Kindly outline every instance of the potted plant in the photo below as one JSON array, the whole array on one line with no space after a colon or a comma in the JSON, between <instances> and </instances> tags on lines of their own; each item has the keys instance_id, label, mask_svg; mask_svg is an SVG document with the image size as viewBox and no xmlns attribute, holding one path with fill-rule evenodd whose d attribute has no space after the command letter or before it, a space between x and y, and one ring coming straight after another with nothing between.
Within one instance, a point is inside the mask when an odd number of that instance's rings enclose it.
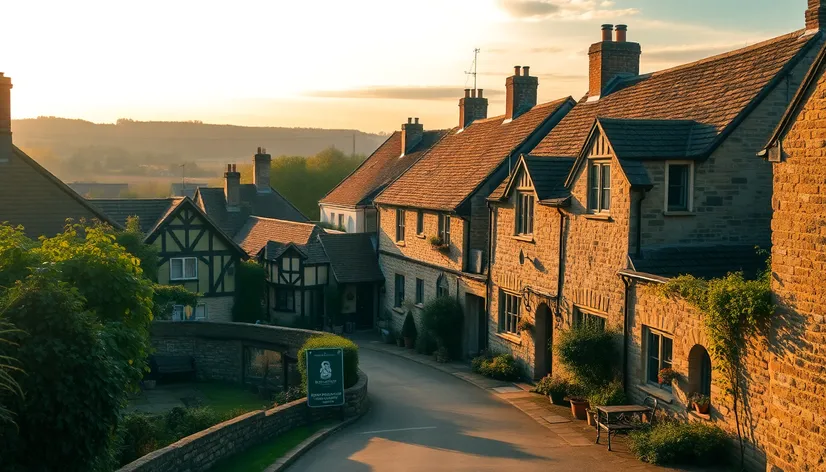
<instances>
[{"instance_id":1,"label":"potted plant","mask_svg":"<svg viewBox=\"0 0 826 472\"><path fill-rule=\"evenodd\" d=\"M434 249L444 254L449 253L450 249L449 244L446 244L440 236L433 236L428 240L433 248Z\"/></svg>"},{"instance_id":2,"label":"potted plant","mask_svg":"<svg viewBox=\"0 0 826 472\"><path fill-rule=\"evenodd\" d=\"M404 343L405 347L411 349L415 347L415 342L417 335L417 331L414 319L411 311L408 311L404 321L401 334L404 339Z\"/></svg>"},{"instance_id":3,"label":"potted plant","mask_svg":"<svg viewBox=\"0 0 826 472\"><path fill-rule=\"evenodd\" d=\"M566 405L565 401L569 388L569 382L567 379L557 376L553 376L549 374L541 379L534 388L533 392L548 396L551 403L558 405Z\"/></svg>"},{"instance_id":4,"label":"potted plant","mask_svg":"<svg viewBox=\"0 0 826 472\"><path fill-rule=\"evenodd\" d=\"M704 414L708 414L710 409L710 399L708 395L698 393L694 393L689 396L689 400L694 409L697 413Z\"/></svg>"},{"instance_id":5,"label":"potted plant","mask_svg":"<svg viewBox=\"0 0 826 472\"><path fill-rule=\"evenodd\" d=\"M590 404L586 398L581 396L572 396L568 398L571 406L572 415L577 419L582 420L587 420L587 412L590 408Z\"/></svg>"},{"instance_id":6,"label":"potted plant","mask_svg":"<svg viewBox=\"0 0 826 472\"><path fill-rule=\"evenodd\" d=\"M662 368L658 373L658 381L661 386L670 386L677 377L677 373L673 369L669 368Z\"/></svg>"}]
</instances>

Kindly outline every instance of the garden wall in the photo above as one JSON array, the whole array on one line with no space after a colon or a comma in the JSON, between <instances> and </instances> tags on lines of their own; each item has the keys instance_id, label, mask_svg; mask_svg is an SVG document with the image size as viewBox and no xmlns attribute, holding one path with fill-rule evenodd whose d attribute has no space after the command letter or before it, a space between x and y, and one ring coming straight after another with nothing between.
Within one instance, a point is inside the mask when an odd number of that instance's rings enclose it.
<instances>
[{"instance_id":1,"label":"garden wall","mask_svg":"<svg viewBox=\"0 0 826 472\"><path fill-rule=\"evenodd\" d=\"M231 456L257 444L272 439L293 429L312 422L341 417L341 408L308 408L305 398L268 410L262 410L245 414L184 438L166 447L155 451L121 468L118 472L175 472L180 471L197 472L207 470L220 460ZM368 407L367 387L368 381L367 376L359 370L359 380L355 385L345 391L346 404L344 408L345 417L355 417L365 413Z\"/></svg>"}]
</instances>

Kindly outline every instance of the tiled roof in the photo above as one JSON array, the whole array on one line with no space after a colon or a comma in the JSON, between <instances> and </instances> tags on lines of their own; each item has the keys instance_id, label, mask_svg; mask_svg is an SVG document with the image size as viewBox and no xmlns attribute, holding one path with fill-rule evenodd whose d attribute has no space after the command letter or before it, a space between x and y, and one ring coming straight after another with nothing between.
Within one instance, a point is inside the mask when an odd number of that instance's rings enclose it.
<instances>
[{"instance_id":1,"label":"tiled roof","mask_svg":"<svg viewBox=\"0 0 826 472\"><path fill-rule=\"evenodd\" d=\"M147 234L170 212L176 207L179 202L183 200L183 197L174 197L172 198L157 198L135 199L126 198L108 199L87 199L93 204L99 208L112 219L125 226L128 218L134 216L138 216L140 228L143 233Z\"/></svg>"},{"instance_id":2,"label":"tiled roof","mask_svg":"<svg viewBox=\"0 0 826 472\"><path fill-rule=\"evenodd\" d=\"M767 255L759 253L754 246L725 246L720 245L701 247L678 247L644 251L643 257L632 256L632 264L635 271L667 278L676 277L680 275L691 275L702 278L712 278L721 277L730 272L742 271L746 277L753 278L761 271L766 268Z\"/></svg>"},{"instance_id":3,"label":"tiled roof","mask_svg":"<svg viewBox=\"0 0 826 472\"><path fill-rule=\"evenodd\" d=\"M246 223L233 238L249 255L254 256L270 241L278 242L283 244L292 243L305 246L313 235L318 233L320 228L314 224L259 217L249 217Z\"/></svg>"},{"instance_id":4,"label":"tiled roof","mask_svg":"<svg viewBox=\"0 0 826 472\"><path fill-rule=\"evenodd\" d=\"M317 232L307 243L302 245L293 243L285 243L270 241L266 244L267 256L268 260L273 260L279 257L290 247L294 247L305 257L304 264L322 264L330 262L318 236Z\"/></svg>"},{"instance_id":5,"label":"tiled roof","mask_svg":"<svg viewBox=\"0 0 826 472\"><path fill-rule=\"evenodd\" d=\"M806 35L802 30L738 50L674 68L618 81L616 86L597 101L588 102L587 97L581 100L531 153L538 156L571 157L579 154L595 120L599 118L693 121L699 125L700 135L691 147L691 153L706 155L714 149L724 135L732 131L749 109L756 104L770 91L768 87L781 79L784 71L794 66L806 47L819 41L822 34Z\"/></svg>"},{"instance_id":6,"label":"tiled roof","mask_svg":"<svg viewBox=\"0 0 826 472\"><path fill-rule=\"evenodd\" d=\"M401 155L401 132L395 132L368 158L354 171L342 181L318 203L348 206L370 205L373 198L421 157L432 146L447 133L447 129L436 131L425 131L420 142L408 153Z\"/></svg>"},{"instance_id":7,"label":"tiled roof","mask_svg":"<svg viewBox=\"0 0 826 472\"><path fill-rule=\"evenodd\" d=\"M510 156L518 152L527 152L531 149L520 149L527 139L567 105L573 102L570 97L537 106L510 122L505 122L505 115L476 121L463 130L453 129L445 137L375 199L378 204L400 205L427 209L453 211L484 182L486 178Z\"/></svg>"},{"instance_id":8,"label":"tiled roof","mask_svg":"<svg viewBox=\"0 0 826 472\"><path fill-rule=\"evenodd\" d=\"M378 258L369 233L340 234L320 234L320 239L327 254L335 277L338 283L355 283L384 281L384 277L378 262Z\"/></svg>"},{"instance_id":9,"label":"tiled roof","mask_svg":"<svg viewBox=\"0 0 826 472\"><path fill-rule=\"evenodd\" d=\"M697 155L707 148L717 134L714 127L688 120L658 120L598 118L599 125L604 132L618 158L625 159L671 159L686 158Z\"/></svg>"},{"instance_id":10,"label":"tiled roof","mask_svg":"<svg viewBox=\"0 0 826 472\"><path fill-rule=\"evenodd\" d=\"M302 213L285 198L274 189L268 193L259 193L254 184L241 184L240 189L241 204L238 211L227 211L225 197L223 188L207 187L199 187L196 193L196 202L207 215L216 222L221 229L229 235L234 237L247 222L249 216L258 216L292 221L305 222L309 220Z\"/></svg>"},{"instance_id":11,"label":"tiled roof","mask_svg":"<svg viewBox=\"0 0 826 472\"><path fill-rule=\"evenodd\" d=\"M524 160L533 183L538 198L541 203L558 203L566 199L571 194L564 186L567 177L574 163L574 158L539 158L525 154ZM489 200L498 200L505 197L505 191L511 179L507 179L490 195ZM514 171L511 178L515 178L516 174Z\"/></svg>"}]
</instances>

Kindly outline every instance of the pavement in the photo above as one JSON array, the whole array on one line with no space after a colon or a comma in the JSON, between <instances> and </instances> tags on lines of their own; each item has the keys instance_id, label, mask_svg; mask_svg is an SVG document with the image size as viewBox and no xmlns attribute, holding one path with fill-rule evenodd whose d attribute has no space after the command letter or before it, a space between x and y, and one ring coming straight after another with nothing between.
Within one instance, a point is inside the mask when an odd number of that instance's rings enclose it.
<instances>
[{"instance_id":1,"label":"pavement","mask_svg":"<svg viewBox=\"0 0 826 472\"><path fill-rule=\"evenodd\" d=\"M468 365L456 363L441 364L407 350L372 340L355 338L360 345L360 368L368 374L371 411L361 419L318 445L295 462L288 470L292 472L329 470L341 472L390 471L499 471L518 467L520 471L623 471L664 470L638 461L628 451L623 437L618 437L613 452L608 452L606 444L594 445L595 432L582 421L571 420L570 409L551 405L547 398L525 391L529 386L491 380L472 373Z\"/></svg>"}]
</instances>

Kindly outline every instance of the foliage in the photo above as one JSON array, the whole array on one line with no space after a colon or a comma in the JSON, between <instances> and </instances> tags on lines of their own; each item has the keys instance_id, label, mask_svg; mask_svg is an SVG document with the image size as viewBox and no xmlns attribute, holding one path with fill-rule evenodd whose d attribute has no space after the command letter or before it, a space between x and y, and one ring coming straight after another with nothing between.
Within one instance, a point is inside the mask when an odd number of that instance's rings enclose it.
<instances>
[{"instance_id":1,"label":"foliage","mask_svg":"<svg viewBox=\"0 0 826 472\"><path fill-rule=\"evenodd\" d=\"M412 312L408 311L405 317L401 333L403 338L409 338L416 339L418 332L416 326L415 321L413 317Z\"/></svg>"},{"instance_id":2,"label":"foliage","mask_svg":"<svg viewBox=\"0 0 826 472\"><path fill-rule=\"evenodd\" d=\"M696 422L686 423L666 421L631 433L629 437L629 446L632 452L641 460L655 464L666 465L718 465L726 456L726 447L728 438L724 431L718 427L704 423Z\"/></svg>"},{"instance_id":3,"label":"foliage","mask_svg":"<svg viewBox=\"0 0 826 472\"><path fill-rule=\"evenodd\" d=\"M233 321L240 322L254 323L264 317L264 304L266 300L266 270L262 265L254 261L241 261L238 265L236 271L235 296L233 311Z\"/></svg>"},{"instance_id":4,"label":"foliage","mask_svg":"<svg viewBox=\"0 0 826 472\"><path fill-rule=\"evenodd\" d=\"M440 236L434 235L429 238L429 241L433 249L434 249L442 253L449 253L450 249L450 245L446 243Z\"/></svg>"},{"instance_id":5,"label":"foliage","mask_svg":"<svg viewBox=\"0 0 826 472\"><path fill-rule=\"evenodd\" d=\"M346 229L342 226L328 222L321 221L316 224L325 229L329 229L335 231L346 232Z\"/></svg>"},{"instance_id":6,"label":"foliage","mask_svg":"<svg viewBox=\"0 0 826 472\"><path fill-rule=\"evenodd\" d=\"M277 406L285 404L303 398L305 395L300 387L296 386L291 386L286 390L277 392L274 398L273 406Z\"/></svg>"},{"instance_id":7,"label":"foliage","mask_svg":"<svg viewBox=\"0 0 826 472\"><path fill-rule=\"evenodd\" d=\"M740 418L743 374L743 358L746 352L747 340L759 333L760 329L767 325L775 309L771 299L771 272L767 269L757 280L746 280L742 273L731 273L721 278L707 280L685 275L672 279L661 287L662 296L678 296L684 299L701 313L706 334L709 341L709 352L715 360L715 369L721 373L719 380L726 393L732 397L741 455L741 467L744 461L745 447L742 435Z\"/></svg>"},{"instance_id":8,"label":"foliage","mask_svg":"<svg viewBox=\"0 0 826 472\"><path fill-rule=\"evenodd\" d=\"M573 376L574 381L589 391L603 387L615 378L618 370L618 361L620 357L617 352L616 333L609 330L602 330L590 324L584 324L573 327L561 333L555 345L557 355L566 368Z\"/></svg>"},{"instance_id":9,"label":"foliage","mask_svg":"<svg viewBox=\"0 0 826 472\"><path fill-rule=\"evenodd\" d=\"M0 312L0 426L4 423L14 423L14 412L5 405L4 397L8 395L14 398L20 399L24 396L23 392L13 374L22 373L19 361L13 356L3 354L3 347L10 350L15 348L19 345L11 340L11 336L15 336L23 334L20 330L16 329L11 323L4 321L2 312Z\"/></svg>"},{"instance_id":10,"label":"foliage","mask_svg":"<svg viewBox=\"0 0 826 472\"><path fill-rule=\"evenodd\" d=\"M119 465L124 465L133 461L159 448L160 436L159 428L153 418L144 414L136 413L124 416L119 425L119 436L122 443L120 451Z\"/></svg>"},{"instance_id":11,"label":"foliage","mask_svg":"<svg viewBox=\"0 0 826 472\"><path fill-rule=\"evenodd\" d=\"M438 348L438 344L436 340L427 330L423 330L421 334L418 334L415 338L415 347L416 351L420 354L429 355L433 354ZM403 341L404 337L402 335L401 340L403 346Z\"/></svg>"},{"instance_id":12,"label":"foliage","mask_svg":"<svg viewBox=\"0 0 826 472\"><path fill-rule=\"evenodd\" d=\"M511 381L518 380L521 376L521 370L514 357L509 354L500 354L493 356L484 355L477 357L472 360L472 365L473 371L487 377L499 380Z\"/></svg>"},{"instance_id":13,"label":"foliage","mask_svg":"<svg viewBox=\"0 0 826 472\"><path fill-rule=\"evenodd\" d=\"M690 394L687 399L690 404L695 404L701 407L707 407L710 403L710 396L706 395L695 392Z\"/></svg>"},{"instance_id":14,"label":"foliage","mask_svg":"<svg viewBox=\"0 0 826 472\"><path fill-rule=\"evenodd\" d=\"M571 390L570 381L566 378L559 376L553 376L549 374L541 379L534 388L533 392L548 396L556 403L561 403Z\"/></svg>"},{"instance_id":15,"label":"foliage","mask_svg":"<svg viewBox=\"0 0 826 472\"><path fill-rule=\"evenodd\" d=\"M346 389L356 384L358 380L358 367L359 363L358 352L358 346L350 340L337 335L325 334L324 335L313 337L307 340L302 346L298 352L298 367L302 380L302 392L305 392L307 381L306 351L309 349L328 348L342 348L344 356L344 384Z\"/></svg>"},{"instance_id":16,"label":"foliage","mask_svg":"<svg viewBox=\"0 0 826 472\"><path fill-rule=\"evenodd\" d=\"M596 406L605 406L622 405L627 403L627 398L621 382L615 380L605 386L595 389L589 393L588 400L592 408Z\"/></svg>"},{"instance_id":17,"label":"foliage","mask_svg":"<svg viewBox=\"0 0 826 472\"><path fill-rule=\"evenodd\" d=\"M157 248L144 242L146 235L140 230L140 219L136 216L131 216L127 218L125 230L120 232L116 233L116 242L127 250L131 254L138 258L145 277L156 283L158 279L159 258L158 256L159 252Z\"/></svg>"},{"instance_id":18,"label":"foliage","mask_svg":"<svg viewBox=\"0 0 826 472\"><path fill-rule=\"evenodd\" d=\"M678 377L677 373L673 369L669 368L661 368L658 373L658 383L661 385L671 385L673 381L677 379Z\"/></svg>"},{"instance_id":19,"label":"foliage","mask_svg":"<svg viewBox=\"0 0 826 472\"><path fill-rule=\"evenodd\" d=\"M461 357L462 345L462 330L464 318L461 305L454 297L439 297L428 302L423 308L422 317L423 331L435 338L439 349L444 348L448 356L456 358Z\"/></svg>"},{"instance_id":20,"label":"foliage","mask_svg":"<svg viewBox=\"0 0 826 472\"><path fill-rule=\"evenodd\" d=\"M154 318L160 320L171 320L173 305L196 306L198 299L198 294L191 292L182 286L178 285L166 285L154 284L152 287L154 292L152 313L154 314Z\"/></svg>"},{"instance_id":21,"label":"foliage","mask_svg":"<svg viewBox=\"0 0 826 472\"><path fill-rule=\"evenodd\" d=\"M440 363L445 363L449 362L450 358L450 353L446 347L442 346L437 349L433 354L434 360Z\"/></svg>"}]
</instances>

